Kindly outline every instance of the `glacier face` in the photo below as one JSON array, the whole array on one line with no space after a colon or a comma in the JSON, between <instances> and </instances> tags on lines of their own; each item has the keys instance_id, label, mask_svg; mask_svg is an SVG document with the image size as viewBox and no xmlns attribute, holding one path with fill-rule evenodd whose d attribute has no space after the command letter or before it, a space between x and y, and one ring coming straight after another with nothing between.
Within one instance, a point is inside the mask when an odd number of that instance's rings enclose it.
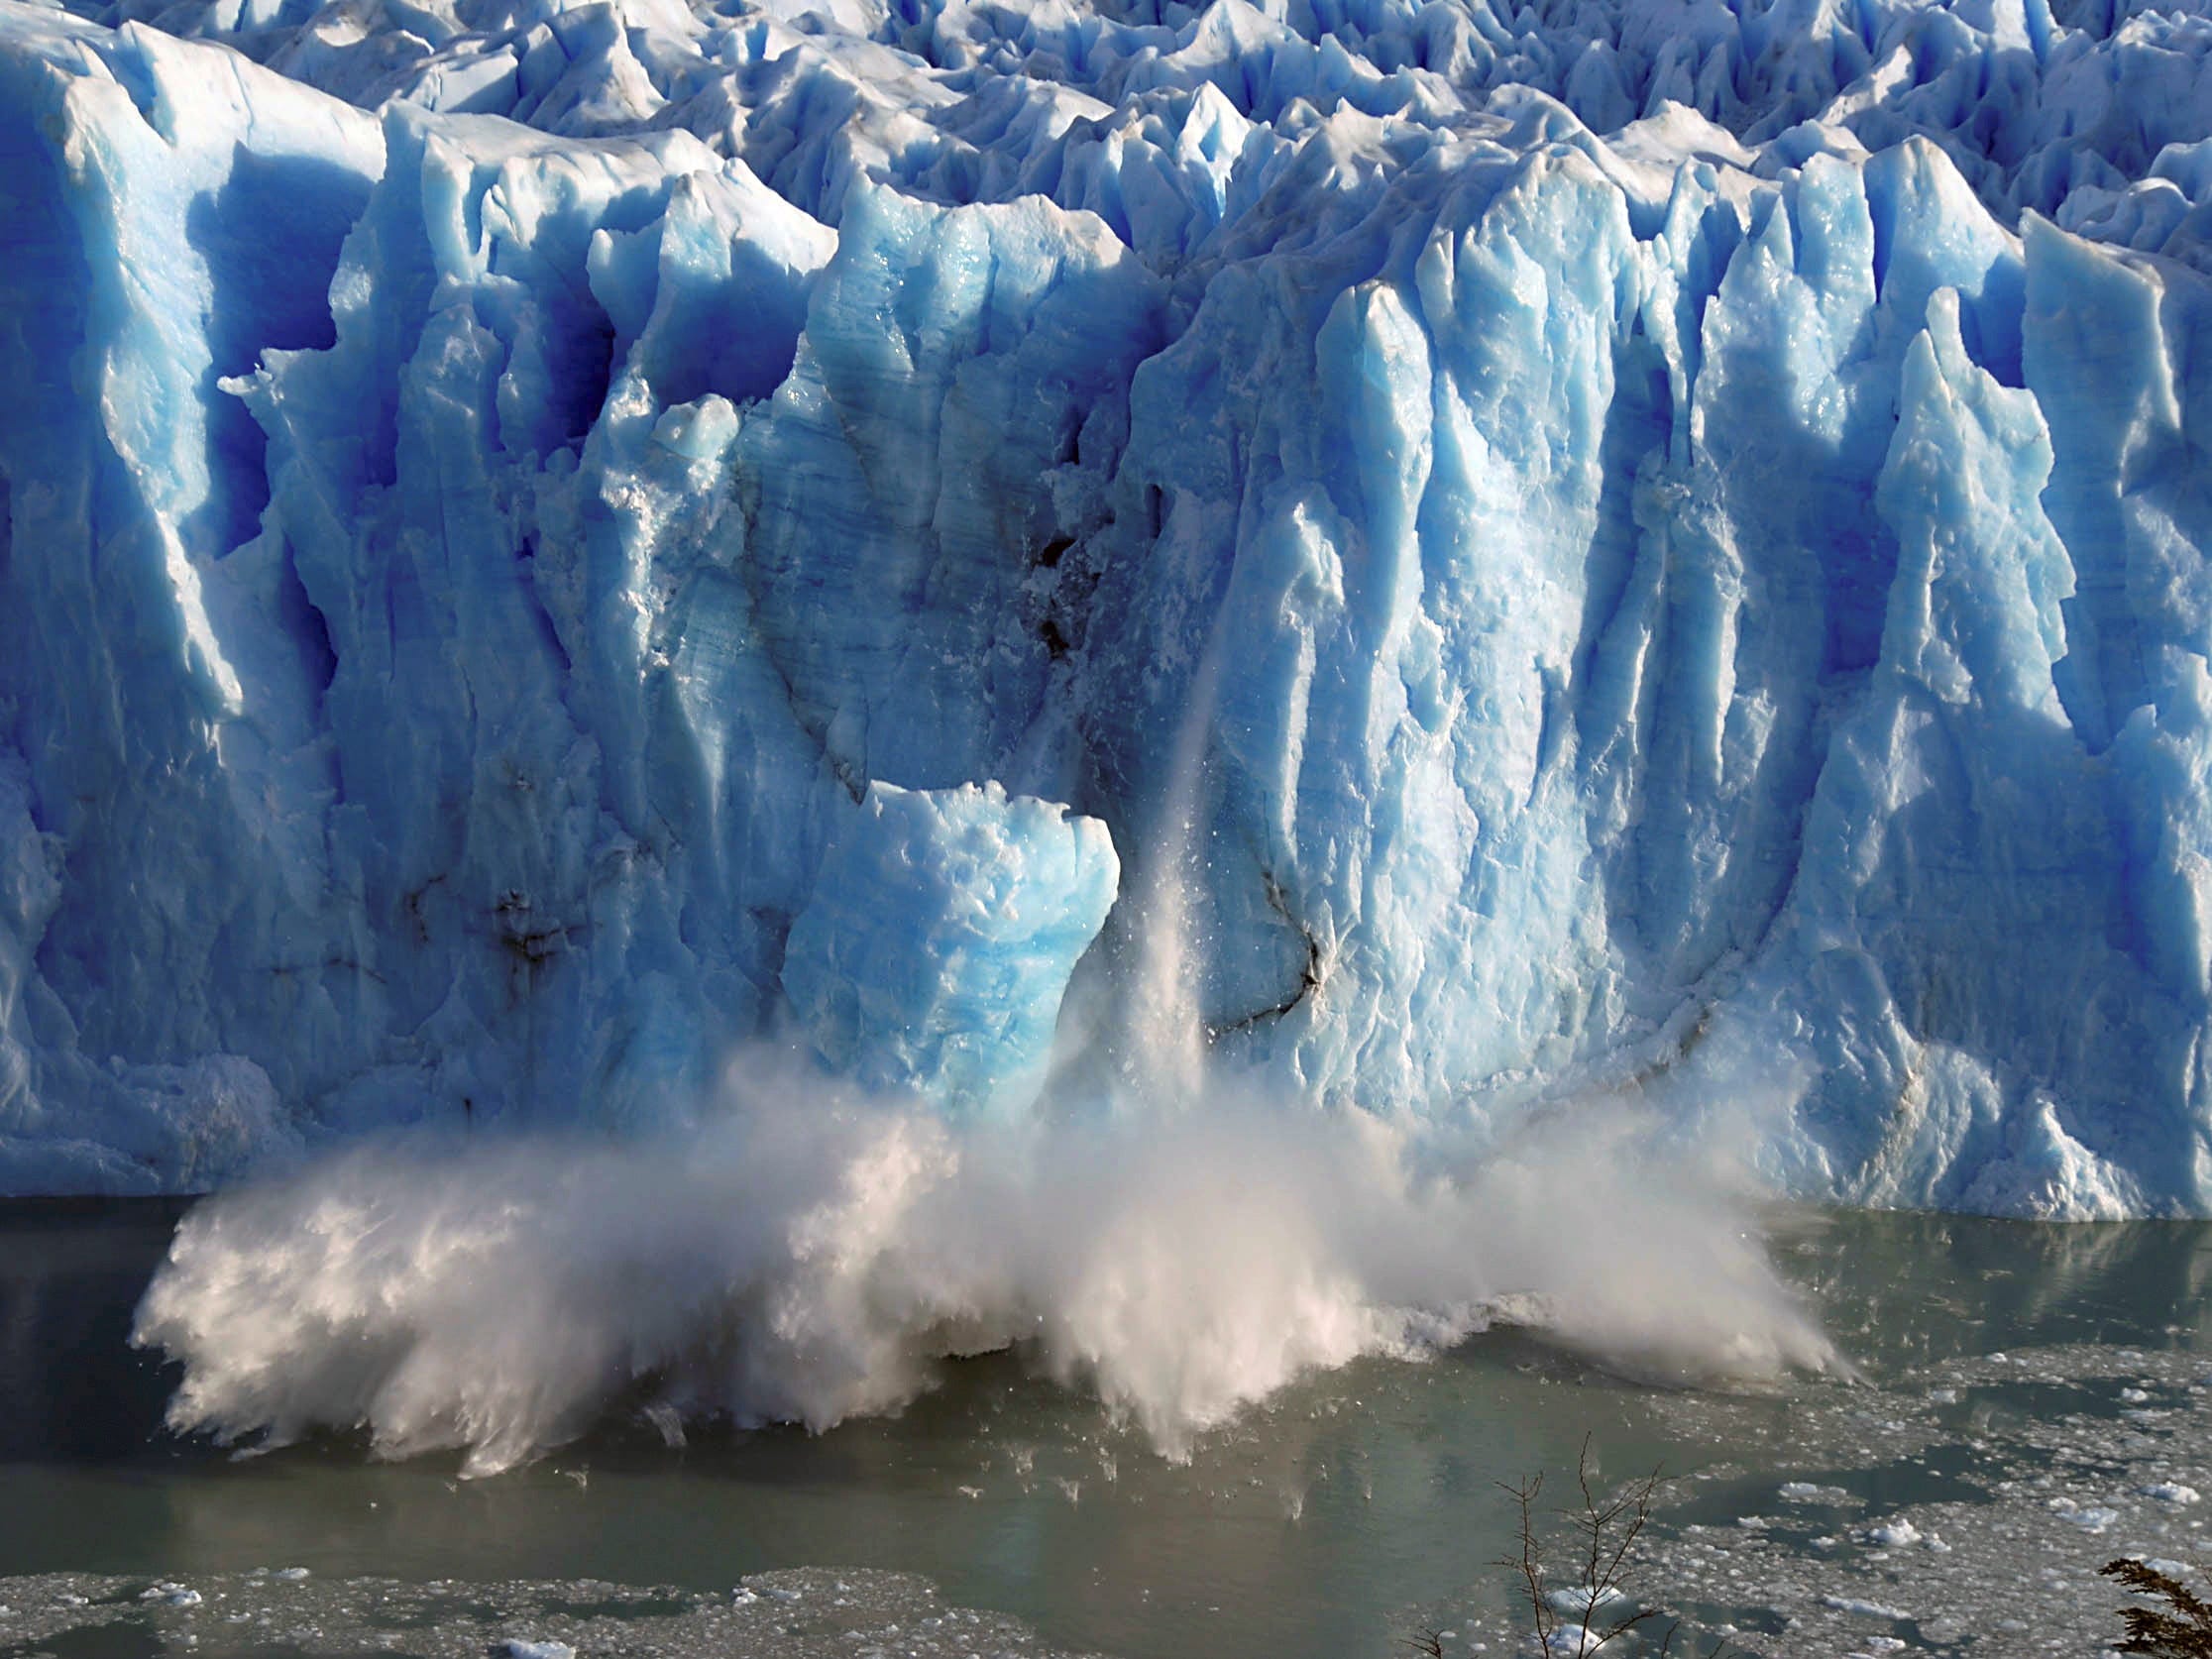
<instances>
[{"instance_id":1,"label":"glacier face","mask_svg":"<svg viewBox=\"0 0 2212 1659\"><path fill-rule=\"evenodd\" d=\"M999 1119L1032 1111L1069 982L1124 982L1163 868L1173 864L1216 1060L1309 1099L1487 1121L1580 1091L1639 1089L1700 1134L1751 1095L1755 1160L1809 1196L2048 1215L2212 1209L2212 17L2116 1L1297 0L1009 5L968 0L192 0L0 5L0 1183L13 1190L195 1188L327 1139L411 1120L653 1128L683 1114L734 1043L788 1037L859 1078Z\"/></svg>"}]
</instances>

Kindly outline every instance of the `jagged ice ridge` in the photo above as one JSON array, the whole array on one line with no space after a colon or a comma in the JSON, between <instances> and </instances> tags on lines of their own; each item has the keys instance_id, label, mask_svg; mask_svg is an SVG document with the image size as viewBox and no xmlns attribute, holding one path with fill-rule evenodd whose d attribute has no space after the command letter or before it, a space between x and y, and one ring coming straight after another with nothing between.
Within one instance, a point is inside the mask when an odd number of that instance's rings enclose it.
<instances>
[{"instance_id":1,"label":"jagged ice ridge","mask_svg":"<svg viewBox=\"0 0 2212 1659\"><path fill-rule=\"evenodd\" d=\"M1749 1111L1755 1160L1785 1189L1823 1197L2050 1215L2212 1210L2212 15L2106 0L1664 0L997 3L993 0L202 0L64 9L0 2L0 1184L14 1191L204 1188L272 1155L410 1120L656 1129L691 1110L733 1044L790 1038L844 1073L999 1122L1036 1112L1064 998L1125 979L1149 872L1184 860L1198 997L1216 1062L1299 1098L1486 1123L1578 1091L1639 1089L1696 1135Z\"/></svg>"}]
</instances>

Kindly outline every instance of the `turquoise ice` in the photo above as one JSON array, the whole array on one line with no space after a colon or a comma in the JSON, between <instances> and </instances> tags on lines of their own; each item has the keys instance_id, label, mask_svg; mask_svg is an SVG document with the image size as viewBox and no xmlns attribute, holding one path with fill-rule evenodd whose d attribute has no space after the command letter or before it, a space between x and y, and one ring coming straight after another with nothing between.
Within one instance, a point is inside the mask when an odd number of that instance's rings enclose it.
<instances>
[{"instance_id":1,"label":"turquoise ice","mask_svg":"<svg viewBox=\"0 0 2212 1659\"><path fill-rule=\"evenodd\" d=\"M652 1130L692 1115L738 1045L795 1045L834 1071L999 1121L1074 1109L1044 1085L1062 1012L1126 990L1162 874L1175 878L1212 1061L1273 1096L1487 1124L1582 1092L1639 1091L1695 1134L1745 1133L1765 1173L1806 1195L2052 1215L2212 1209L2212 17L2110 0L1525 6L1443 0L988 5L949 1L191 0L0 10L0 1183L13 1191L196 1189L297 1151L401 1122Z\"/></svg>"}]
</instances>

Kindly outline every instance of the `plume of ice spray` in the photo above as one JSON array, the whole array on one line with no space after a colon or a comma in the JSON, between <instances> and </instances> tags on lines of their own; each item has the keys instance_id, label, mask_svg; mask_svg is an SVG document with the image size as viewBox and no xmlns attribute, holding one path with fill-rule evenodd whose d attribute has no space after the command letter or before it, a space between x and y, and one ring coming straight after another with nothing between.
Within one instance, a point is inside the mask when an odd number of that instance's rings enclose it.
<instances>
[{"instance_id":1,"label":"plume of ice spray","mask_svg":"<svg viewBox=\"0 0 2212 1659\"><path fill-rule=\"evenodd\" d=\"M220 1195L189 1215L140 1308L134 1338L185 1363L168 1418L174 1428L282 1442L321 1426L368 1429L386 1456L461 1447L469 1473L495 1472L569 1438L625 1398L664 1422L672 1412L828 1425L898 1406L928 1386L945 1358L1007 1348L1139 1423L1166 1455L1301 1373L1371 1354L1418 1355L1502 1319L1531 1324L1623 1370L1672 1382L1754 1382L1838 1362L1817 1327L1771 1274L1724 1169L1668 1147L1650 1112L1587 1101L1470 1152L1408 1125L1262 1100L1207 1075L1188 904L1219 662L1210 644L1191 685L1139 901L1120 1019L1099 1036L1115 1060L1112 1111L1060 1112L1034 1126L949 1125L921 1102L865 1098L800 1063L749 1055L700 1129L646 1144L394 1142L356 1150L284 1183Z\"/></svg>"},{"instance_id":2,"label":"plume of ice spray","mask_svg":"<svg viewBox=\"0 0 2212 1659\"><path fill-rule=\"evenodd\" d=\"M1138 1422L1166 1454L1302 1372L1374 1353L1412 1355L1509 1316L1633 1371L1678 1381L1754 1380L1833 1361L1829 1348L1697 1170L1639 1162L1641 1130L1625 1116L1526 1141L1466 1170L1443 1167L1404 1131L1365 1117L1298 1114L1233 1096L1148 1121L955 1131L922 1106L859 1099L790 1066L754 1081L706 1130L651 1145L389 1145L357 1149L290 1182L219 1195L190 1214L141 1307L135 1337L185 1362L172 1426L283 1442L319 1426L366 1427L385 1456L464 1447L470 1473L493 1472L565 1440L619 1402L825 1428L850 1415L892 1409L930 1385L943 1358L1009 1347Z\"/></svg>"},{"instance_id":3,"label":"plume of ice spray","mask_svg":"<svg viewBox=\"0 0 2212 1659\"><path fill-rule=\"evenodd\" d=\"M1206 1068L1206 1036L1200 1016L1190 900L1206 776L1206 760L1218 699L1223 627L1218 616L1193 676L1176 735L1138 905L1134 973L1119 1031L1121 1077L1125 1086L1150 1105L1188 1104L1198 1099Z\"/></svg>"}]
</instances>

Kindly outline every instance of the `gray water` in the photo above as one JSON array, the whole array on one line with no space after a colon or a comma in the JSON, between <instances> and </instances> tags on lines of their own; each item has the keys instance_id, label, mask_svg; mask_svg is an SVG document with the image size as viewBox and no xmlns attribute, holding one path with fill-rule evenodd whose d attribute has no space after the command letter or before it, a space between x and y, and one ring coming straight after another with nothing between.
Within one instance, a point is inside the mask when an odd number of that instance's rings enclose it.
<instances>
[{"instance_id":1,"label":"gray water","mask_svg":"<svg viewBox=\"0 0 2212 1659\"><path fill-rule=\"evenodd\" d=\"M1655 1390L1610 1377L1522 1333L1492 1332L1428 1363L1369 1361L1300 1382L1173 1465L1090 1403L994 1357L953 1367L946 1384L897 1417L850 1423L822 1435L693 1427L678 1447L645 1419L615 1420L535 1466L466 1482L451 1459L381 1465L343 1438L241 1459L161 1429L170 1372L125 1345L130 1316L178 1212L158 1204L14 1204L0 1208L0 1655L481 1651L499 1634L562 1635L584 1651L881 1653L1090 1650L1135 1658L1382 1655L1426 1628L1453 1654L1507 1653L1528 1622L1493 1560L1515 1544L1513 1505L1495 1484L1541 1471L1562 1491L1587 1436L1602 1485L1660 1466L1670 1476L1633 1586L1752 1651L1805 1659L1880 1652L2098 1653L2121 1598L2093 1569L2123 1552L2194 1567L2212 1487L2212 1227L2159 1223L2070 1227L1889 1215L1779 1215L1772 1250L1864 1374L1863 1382L1806 1382L1767 1397Z\"/></svg>"}]
</instances>

